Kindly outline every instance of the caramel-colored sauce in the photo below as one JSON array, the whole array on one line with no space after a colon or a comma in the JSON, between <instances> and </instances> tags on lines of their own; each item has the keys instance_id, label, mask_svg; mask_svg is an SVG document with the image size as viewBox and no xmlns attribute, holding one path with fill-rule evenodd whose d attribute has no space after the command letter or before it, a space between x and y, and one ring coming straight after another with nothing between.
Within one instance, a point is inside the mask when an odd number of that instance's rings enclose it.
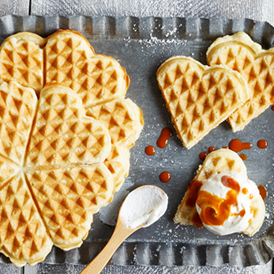
<instances>
[{"instance_id":1,"label":"caramel-colored sauce","mask_svg":"<svg viewBox=\"0 0 274 274\"><path fill-rule=\"evenodd\" d=\"M192 180L189 186L188 187L188 192L186 201L186 205L190 207L195 207L195 205L198 195L200 189L202 185L202 182L196 180Z\"/></svg>"},{"instance_id":2,"label":"caramel-colored sauce","mask_svg":"<svg viewBox=\"0 0 274 274\"><path fill-rule=\"evenodd\" d=\"M169 172L165 171L161 173L159 177L162 182L165 183L169 182L171 178L171 174Z\"/></svg>"},{"instance_id":3,"label":"caramel-colored sauce","mask_svg":"<svg viewBox=\"0 0 274 274\"><path fill-rule=\"evenodd\" d=\"M244 161L248 158L247 157L245 154L241 153L240 155L239 153L239 157Z\"/></svg>"},{"instance_id":4,"label":"caramel-colored sauce","mask_svg":"<svg viewBox=\"0 0 274 274\"><path fill-rule=\"evenodd\" d=\"M195 212L191 220L194 226L196 227L203 228L203 224L198 213L199 212Z\"/></svg>"},{"instance_id":5,"label":"caramel-colored sauce","mask_svg":"<svg viewBox=\"0 0 274 274\"><path fill-rule=\"evenodd\" d=\"M248 189L247 188L243 188L242 191L243 194L247 194L248 193Z\"/></svg>"},{"instance_id":6,"label":"caramel-colored sauce","mask_svg":"<svg viewBox=\"0 0 274 274\"><path fill-rule=\"evenodd\" d=\"M154 155L156 151L154 147L152 146L147 146L145 150L145 153L149 156L150 156Z\"/></svg>"},{"instance_id":7,"label":"caramel-colored sauce","mask_svg":"<svg viewBox=\"0 0 274 274\"><path fill-rule=\"evenodd\" d=\"M222 175L221 181L223 185L234 190L238 193L239 193L240 189L239 183L231 177L226 175L224 175L223 177Z\"/></svg>"},{"instance_id":8,"label":"caramel-colored sauce","mask_svg":"<svg viewBox=\"0 0 274 274\"><path fill-rule=\"evenodd\" d=\"M274 105L271 107L272 111L274 111Z\"/></svg>"},{"instance_id":9,"label":"caramel-colored sauce","mask_svg":"<svg viewBox=\"0 0 274 274\"><path fill-rule=\"evenodd\" d=\"M234 213L230 215L232 216L239 216L243 217L244 216L246 212L245 213L245 209L242 210L238 213Z\"/></svg>"},{"instance_id":10,"label":"caramel-colored sauce","mask_svg":"<svg viewBox=\"0 0 274 274\"><path fill-rule=\"evenodd\" d=\"M201 152L199 155L199 157L202 161L205 160L206 156L207 156L206 152Z\"/></svg>"},{"instance_id":11,"label":"caramel-colored sauce","mask_svg":"<svg viewBox=\"0 0 274 274\"><path fill-rule=\"evenodd\" d=\"M245 149L250 149L252 146L252 144L248 142L244 143L242 142L238 139L233 139L229 144L229 148L235 152L238 152Z\"/></svg>"},{"instance_id":12,"label":"caramel-colored sauce","mask_svg":"<svg viewBox=\"0 0 274 274\"><path fill-rule=\"evenodd\" d=\"M261 196L263 200L267 197L267 191L265 187L261 185L259 185L258 188Z\"/></svg>"},{"instance_id":13,"label":"caramel-colored sauce","mask_svg":"<svg viewBox=\"0 0 274 274\"><path fill-rule=\"evenodd\" d=\"M160 148L165 148L167 145L168 141L173 135L172 130L170 128L166 127L162 129L161 134L157 141L157 146Z\"/></svg>"},{"instance_id":14,"label":"caramel-colored sauce","mask_svg":"<svg viewBox=\"0 0 274 274\"><path fill-rule=\"evenodd\" d=\"M226 146L221 147L224 149L225 149L229 148Z\"/></svg>"},{"instance_id":15,"label":"caramel-colored sauce","mask_svg":"<svg viewBox=\"0 0 274 274\"><path fill-rule=\"evenodd\" d=\"M257 143L258 148L263 149L264 149L268 146L268 142L265 140L259 140Z\"/></svg>"},{"instance_id":16,"label":"caramel-colored sauce","mask_svg":"<svg viewBox=\"0 0 274 274\"><path fill-rule=\"evenodd\" d=\"M221 198L206 191L199 191L199 194L196 203L201 209L200 216L201 221L205 224L210 225L223 225L225 221L229 218L231 211L231 206L237 206L238 202L237 201L237 197L239 193L240 189L239 183L229 176L224 175L226 176L222 176L221 181L223 185L229 187L231 190L228 191L225 198ZM242 211L238 214L244 214Z\"/></svg>"},{"instance_id":17,"label":"caramel-colored sauce","mask_svg":"<svg viewBox=\"0 0 274 274\"><path fill-rule=\"evenodd\" d=\"M215 148L212 146L211 145L208 149L209 152L215 151Z\"/></svg>"}]
</instances>

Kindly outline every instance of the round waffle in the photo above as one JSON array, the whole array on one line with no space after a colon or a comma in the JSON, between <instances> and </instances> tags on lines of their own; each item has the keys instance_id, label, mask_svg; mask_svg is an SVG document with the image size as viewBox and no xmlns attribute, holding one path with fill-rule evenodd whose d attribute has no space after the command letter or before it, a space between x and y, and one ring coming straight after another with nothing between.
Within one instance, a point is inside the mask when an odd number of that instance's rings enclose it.
<instances>
[{"instance_id":1,"label":"round waffle","mask_svg":"<svg viewBox=\"0 0 274 274\"><path fill-rule=\"evenodd\" d=\"M89 231L93 216L100 208L110 202L115 191L120 188L129 169L129 149L138 138L143 126L142 112L130 99L124 99L129 83L129 77L116 60L111 57L95 54L88 41L76 31L61 30L44 39L33 33L19 33L9 37L1 44L0 55L1 84L0 89L0 211L0 252L8 256L15 265L34 264L43 260L53 245L65 250L80 246Z\"/></svg>"}]
</instances>

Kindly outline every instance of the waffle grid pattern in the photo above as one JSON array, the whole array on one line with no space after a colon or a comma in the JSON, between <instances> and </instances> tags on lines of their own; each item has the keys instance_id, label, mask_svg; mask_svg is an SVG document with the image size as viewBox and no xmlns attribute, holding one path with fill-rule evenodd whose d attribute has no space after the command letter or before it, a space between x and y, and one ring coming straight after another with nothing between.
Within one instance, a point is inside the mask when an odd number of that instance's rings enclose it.
<instances>
[{"instance_id":1,"label":"waffle grid pattern","mask_svg":"<svg viewBox=\"0 0 274 274\"><path fill-rule=\"evenodd\" d=\"M0 216L1 232L0 252L8 256L15 265L34 264L42 260L50 251L53 244L65 250L80 246L91 226L93 214L112 200L112 194L120 188L129 169L129 149L138 137L143 126L142 113L134 103L124 98L129 81L125 71L114 58L95 54L88 42L79 34L72 31L59 31L45 39L25 33L17 34L6 39L0 48L0 64L3 68L5 62L1 56L6 56L6 48L10 48L13 56L20 55L23 59L20 64L30 59L32 63L28 69L45 75L42 86L35 87L28 77L18 82L15 73L0 84L0 190ZM38 62L34 65L35 58L39 51L45 52L45 67L40 68ZM111 110L106 114L94 114L104 103ZM11 71L16 69L18 64L11 59ZM27 204L18 202L18 196ZM30 242L30 233L35 234ZM20 183L20 187L12 186ZM43 89L44 80L47 84ZM63 81L62 86L57 81ZM24 55L20 53L24 49ZM72 91L69 87L76 89Z\"/></svg>"},{"instance_id":2,"label":"waffle grid pattern","mask_svg":"<svg viewBox=\"0 0 274 274\"><path fill-rule=\"evenodd\" d=\"M173 57L166 61L159 69L157 73L157 79L168 109L171 114L178 135L181 139L185 147L190 148L194 145L212 129L225 119L241 104L248 99L248 95L244 85L242 85L236 74L231 73L231 71L221 67L206 68L191 58L185 57Z\"/></svg>"},{"instance_id":3,"label":"waffle grid pattern","mask_svg":"<svg viewBox=\"0 0 274 274\"><path fill-rule=\"evenodd\" d=\"M225 65L234 70L238 71L244 78L247 82L250 94L250 98L242 107L237 109L228 119L233 131L238 131L243 129L250 121L256 117L266 109L274 102L274 76L273 72L274 68L274 54L273 49L265 51L260 48L257 50L258 44L252 42L247 34L243 33L239 33L231 36L231 39L222 41L222 38L218 39L216 45L213 43L207 55L207 58L209 65Z\"/></svg>"}]
</instances>

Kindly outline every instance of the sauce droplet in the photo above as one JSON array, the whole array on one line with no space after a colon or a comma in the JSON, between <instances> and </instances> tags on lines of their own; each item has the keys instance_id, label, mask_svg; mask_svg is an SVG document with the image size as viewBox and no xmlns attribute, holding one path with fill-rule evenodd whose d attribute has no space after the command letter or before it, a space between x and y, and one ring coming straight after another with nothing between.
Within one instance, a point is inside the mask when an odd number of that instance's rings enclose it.
<instances>
[{"instance_id":1,"label":"sauce droplet","mask_svg":"<svg viewBox=\"0 0 274 274\"><path fill-rule=\"evenodd\" d=\"M268 146L268 142L265 140L259 140L257 143L258 148L263 149L264 149Z\"/></svg>"},{"instance_id":2,"label":"sauce droplet","mask_svg":"<svg viewBox=\"0 0 274 274\"><path fill-rule=\"evenodd\" d=\"M260 185L259 184L258 188L261 196L263 200L267 197L267 191L264 186Z\"/></svg>"},{"instance_id":3,"label":"sauce droplet","mask_svg":"<svg viewBox=\"0 0 274 274\"><path fill-rule=\"evenodd\" d=\"M224 149L225 149L229 148L226 146L221 147Z\"/></svg>"},{"instance_id":4,"label":"sauce droplet","mask_svg":"<svg viewBox=\"0 0 274 274\"><path fill-rule=\"evenodd\" d=\"M244 162L247 158L248 157L244 154L242 152L239 156Z\"/></svg>"},{"instance_id":5,"label":"sauce droplet","mask_svg":"<svg viewBox=\"0 0 274 274\"><path fill-rule=\"evenodd\" d=\"M272 111L274 111L274 105L271 107Z\"/></svg>"},{"instance_id":6,"label":"sauce droplet","mask_svg":"<svg viewBox=\"0 0 274 274\"><path fill-rule=\"evenodd\" d=\"M252 144L248 142L244 143L242 142L238 139L233 139L229 144L229 148L235 152L238 152L245 149L250 149L252 146Z\"/></svg>"},{"instance_id":7,"label":"sauce droplet","mask_svg":"<svg viewBox=\"0 0 274 274\"><path fill-rule=\"evenodd\" d=\"M215 148L212 146L211 145L208 149L209 152L215 151Z\"/></svg>"},{"instance_id":8,"label":"sauce droplet","mask_svg":"<svg viewBox=\"0 0 274 274\"><path fill-rule=\"evenodd\" d=\"M247 188L243 188L242 191L243 194L247 194L248 193L248 189Z\"/></svg>"},{"instance_id":9,"label":"sauce droplet","mask_svg":"<svg viewBox=\"0 0 274 274\"><path fill-rule=\"evenodd\" d=\"M169 139L173 136L172 130L170 128L166 127L162 129L161 134L157 141L157 146L160 148L165 148L167 144Z\"/></svg>"},{"instance_id":10,"label":"sauce droplet","mask_svg":"<svg viewBox=\"0 0 274 274\"><path fill-rule=\"evenodd\" d=\"M199 154L199 158L202 160L206 160L205 159L207 155L206 152L202 152Z\"/></svg>"},{"instance_id":11,"label":"sauce droplet","mask_svg":"<svg viewBox=\"0 0 274 274\"><path fill-rule=\"evenodd\" d=\"M171 178L171 174L169 172L165 171L161 173L159 177L162 182L165 183L169 182Z\"/></svg>"},{"instance_id":12,"label":"sauce droplet","mask_svg":"<svg viewBox=\"0 0 274 274\"><path fill-rule=\"evenodd\" d=\"M150 156L154 155L156 150L155 149L153 146L147 146L145 150L145 153Z\"/></svg>"}]
</instances>

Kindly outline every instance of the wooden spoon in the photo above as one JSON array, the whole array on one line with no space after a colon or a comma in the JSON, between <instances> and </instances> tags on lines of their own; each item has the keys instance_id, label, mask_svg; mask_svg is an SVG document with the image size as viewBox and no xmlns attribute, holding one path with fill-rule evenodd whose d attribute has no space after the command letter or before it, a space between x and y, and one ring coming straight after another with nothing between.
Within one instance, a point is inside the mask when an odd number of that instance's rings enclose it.
<instances>
[{"instance_id":1,"label":"wooden spoon","mask_svg":"<svg viewBox=\"0 0 274 274\"><path fill-rule=\"evenodd\" d=\"M166 200L164 200L165 206L158 215L159 215L158 219L165 213L167 205L167 197L165 193L159 188L154 186L147 185L138 188L133 191L127 196L120 209L117 220L115 229L112 236L102 251L96 256L94 260L87 265L80 274L99 274L108 262L114 253L124 240L134 232L143 227L151 224L156 221L155 217L151 222L151 220L147 220L135 227L131 227L126 225L121 215L122 209L126 202L129 202L129 199L136 198L131 195L136 191L148 187L152 187L157 189L161 191L165 196Z\"/></svg>"}]
</instances>

